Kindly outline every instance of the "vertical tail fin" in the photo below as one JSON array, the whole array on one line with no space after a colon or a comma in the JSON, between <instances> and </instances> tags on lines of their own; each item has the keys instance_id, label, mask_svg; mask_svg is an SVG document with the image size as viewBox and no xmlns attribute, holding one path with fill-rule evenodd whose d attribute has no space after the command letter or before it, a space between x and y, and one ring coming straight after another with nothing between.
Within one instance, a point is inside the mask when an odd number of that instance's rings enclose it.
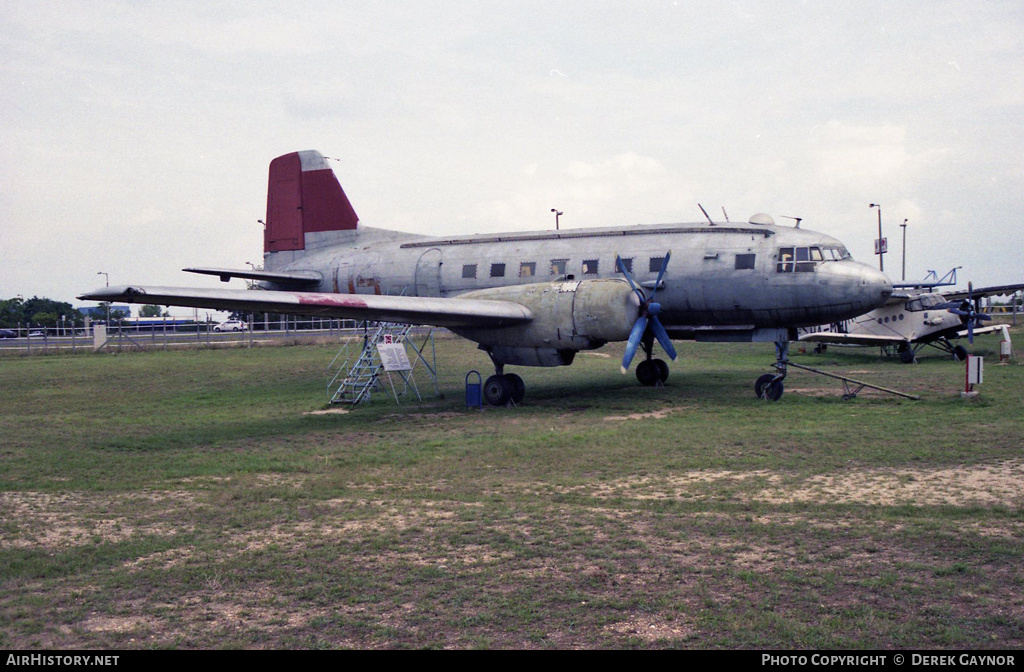
<instances>
[{"instance_id":1,"label":"vertical tail fin","mask_svg":"<svg viewBox=\"0 0 1024 672\"><path fill-rule=\"evenodd\" d=\"M358 217L328 163L318 151L308 150L283 155L271 161L269 170L268 193L264 248L265 253L306 249L305 237L307 233L357 229Z\"/></svg>"}]
</instances>

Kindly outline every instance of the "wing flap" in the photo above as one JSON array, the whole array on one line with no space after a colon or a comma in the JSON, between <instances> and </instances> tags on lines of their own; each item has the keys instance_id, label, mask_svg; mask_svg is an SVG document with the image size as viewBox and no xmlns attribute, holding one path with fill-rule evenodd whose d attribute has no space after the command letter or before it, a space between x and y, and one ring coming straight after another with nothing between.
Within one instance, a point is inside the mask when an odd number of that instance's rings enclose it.
<instances>
[{"instance_id":1,"label":"wing flap","mask_svg":"<svg viewBox=\"0 0 1024 672\"><path fill-rule=\"evenodd\" d=\"M534 315L525 307L512 301L346 294L311 292L240 290L143 286L120 286L100 289L77 297L83 300L194 307L230 311L309 315L348 319L382 321L444 327L503 327L530 321Z\"/></svg>"}]
</instances>

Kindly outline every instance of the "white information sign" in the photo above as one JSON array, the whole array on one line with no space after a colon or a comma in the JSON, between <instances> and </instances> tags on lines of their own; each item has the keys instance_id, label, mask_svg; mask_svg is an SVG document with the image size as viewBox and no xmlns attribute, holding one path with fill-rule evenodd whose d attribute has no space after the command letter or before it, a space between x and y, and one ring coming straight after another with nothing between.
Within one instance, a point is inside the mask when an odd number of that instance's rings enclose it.
<instances>
[{"instance_id":1,"label":"white information sign","mask_svg":"<svg viewBox=\"0 0 1024 672\"><path fill-rule=\"evenodd\" d=\"M405 348L403 344L399 343L378 343L377 348L384 368L386 372L399 371L409 371L413 369Z\"/></svg>"},{"instance_id":2,"label":"white information sign","mask_svg":"<svg viewBox=\"0 0 1024 672\"><path fill-rule=\"evenodd\" d=\"M94 351L97 351L107 344L107 329L106 325L97 324L93 326L93 338L94 342L93 347Z\"/></svg>"}]
</instances>

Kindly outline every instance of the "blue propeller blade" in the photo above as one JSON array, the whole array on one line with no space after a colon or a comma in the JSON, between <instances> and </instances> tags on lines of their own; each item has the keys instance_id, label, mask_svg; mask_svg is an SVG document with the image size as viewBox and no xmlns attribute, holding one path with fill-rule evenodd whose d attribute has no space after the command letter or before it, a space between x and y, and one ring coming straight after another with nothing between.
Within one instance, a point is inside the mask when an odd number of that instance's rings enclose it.
<instances>
[{"instance_id":1,"label":"blue propeller blade","mask_svg":"<svg viewBox=\"0 0 1024 672\"><path fill-rule=\"evenodd\" d=\"M677 358L677 354L671 341L666 331L656 316L651 318L651 327L654 334L659 343L671 360L675 361Z\"/></svg>"},{"instance_id":2,"label":"blue propeller blade","mask_svg":"<svg viewBox=\"0 0 1024 672\"><path fill-rule=\"evenodd\" d=\"M642 305L647 299L647 298L641 289L637 287L632 278L630 273L627 270L620 257L616 254L616 266L626 279L632 290L636 293Z\"/></svg>"},{"instance_id":3,"label":"blue propeller blade","mask_svg":"<svg viewBox=\"0 0 1024 672\"><path fill-rule=\"evenodd\" d=\"M621 370L624 375L629 369L628 368L640 345L641 340L648 323L648 317L641 315L634 324L629 337L623 358Z\"/></svg>"},{"instance_id":4,"label":"blue propeller blade","mask_svg":"<svg viewBox=\"0 0 1024 672\"><path fill-rule=\"evenodd\" d=\"M667 333L657 317L661 305L650 300L636 284L620 258L616 254L616 267L623 275L640 300L642 312L632 327L623 358L621 370L625 375L641 343L648 326L659 343L672 360L677 359L677 354ZM661 265L652 293L657 291L665 274L671 253L667 252Z\"/></svg>"},{"instance_id":5,"label":"blue propeller blade","mask_svg":"<svg viewBox=\"0 0 1024 672\"><path fill-rule=\"evenodd\" d=\"M670 259L670 251L668 251L665 256L663 261L654 287L656 292L659 287L660 287L662 279L666 271L668 263Z\"/></svg>"}]
</instances>

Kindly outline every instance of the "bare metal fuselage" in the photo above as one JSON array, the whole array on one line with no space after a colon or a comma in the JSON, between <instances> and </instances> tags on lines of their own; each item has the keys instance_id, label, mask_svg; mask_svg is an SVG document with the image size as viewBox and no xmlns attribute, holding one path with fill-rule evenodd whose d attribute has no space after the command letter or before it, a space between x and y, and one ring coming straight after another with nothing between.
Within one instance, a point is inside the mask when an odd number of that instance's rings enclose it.
<instances>
[{"instance_id":1,"label":"bare metal fuselage","mask_svg":"<svg viewBox=\"0 0 1024 672\"><path fill-rule=\"evenodd\" d=\"M784 264L779 252L788 248L843 248L837 239L812 231L771 225L699 224L668 224L610 228L433 238L362 227L358 230L307 235L307 248L298 252L278 252L265 254L266 270L314 272L321 277L319 292L437 297L453 297L477 290L571 279L622 278L615 264L616 255L630 261L633 278L651 295L661 259L671 250L671 260L656 298L661 305L661 319L669 333L707 326L759 329L790 328L841 321L879 307L893 290L888 278L875 269L851 259L806 262L798 272L793 272L794 264ZM263 283L268 290L280 288L273 283Z\"/></svg>"}]
</instances>

